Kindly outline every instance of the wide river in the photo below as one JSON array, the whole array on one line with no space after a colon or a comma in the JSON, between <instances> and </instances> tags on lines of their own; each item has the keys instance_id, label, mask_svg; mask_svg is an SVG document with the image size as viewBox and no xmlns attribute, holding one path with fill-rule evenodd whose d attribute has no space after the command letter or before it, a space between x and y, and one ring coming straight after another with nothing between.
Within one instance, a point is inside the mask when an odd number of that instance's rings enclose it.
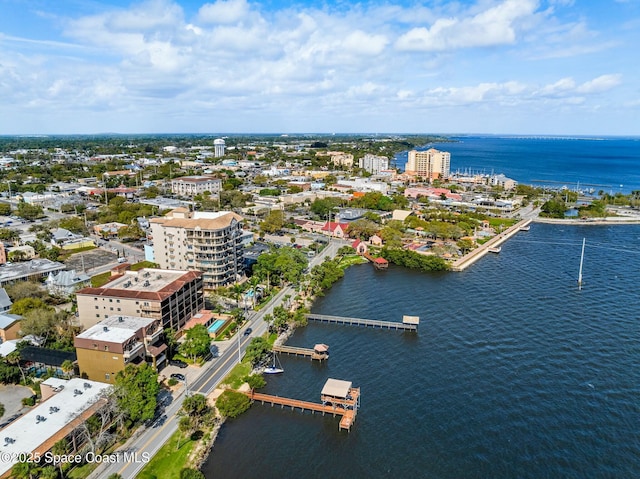
<instances>
[{"instance_id":1,"label":"wide river","mask_svg":"<svg viewBox=\"0 0 640 479\"><path fill-rule=\"evenodd\" d=\"M403 314L421 316L418 334L311 323L296 332L287 344L308 347L319 341L330 345L331 358L324 365L285 356L280 358L286 373L269 379L265 392L317 402L325 380L330 377L352 381L362 392L361 408L351 433L338 431L338 419L255 404L246 415L226 423L203 470L207 478L546 478L640 478L640 226L564 226L533 224L530 232L522 232L502 246L501 254L487 256L462 273L425 274L393 266L382 273L365 264L350 268L343 279L312 307L314 312L400 322ZM586 241L582 290L576 286L583 237Z\"/></svg>"}]
</instances>

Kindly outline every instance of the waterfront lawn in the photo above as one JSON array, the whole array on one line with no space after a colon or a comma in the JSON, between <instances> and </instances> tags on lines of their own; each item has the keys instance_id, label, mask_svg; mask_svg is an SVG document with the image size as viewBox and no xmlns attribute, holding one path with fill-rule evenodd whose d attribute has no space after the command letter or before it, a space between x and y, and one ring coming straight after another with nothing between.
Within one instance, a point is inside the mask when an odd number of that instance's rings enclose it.
<instances>
[{"instance_id":1,"label":"waterfront lawn","mask_svg":"<svg viewBox=\"0 0 640 479\"><path fill-rule=\"evenodd\" d=\"M367 263L367 260L362 256L355 254L347 255L340 259L339 266L341 268L346 269L351 266L356 264L360 264Z\"/></svg>"},{"instance_id":2,"label":"waterfront lawn","mask_svg":"<svg viewBox=\"0 0 640 479\"><path fill-rule=\"evenodd\" d=\"M221 383L228 385L232 388L237 390L244 382L244 378L251 373L252 367L250 363L242 361L242 363L235 365L231 371L224 379Z\"/></svg>"},{"instance_id":3,"label":"waterfront lawn","mask_svg":"<svg viewBox=\"0 0 640 479\"><path fill-rule=\"evenodd\" d=\"M197 442L186 436L179 431L176 431L137 476L140 479L180 479L180 470L187 466L187 460L193 448Z\"/></svg>"}]
</instances>

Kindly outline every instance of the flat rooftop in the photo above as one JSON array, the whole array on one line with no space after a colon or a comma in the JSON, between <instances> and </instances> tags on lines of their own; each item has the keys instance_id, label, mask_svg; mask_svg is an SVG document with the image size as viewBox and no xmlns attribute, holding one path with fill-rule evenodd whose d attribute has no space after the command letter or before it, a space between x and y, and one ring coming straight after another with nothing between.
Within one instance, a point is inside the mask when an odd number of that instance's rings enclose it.
<instances>
[{"instance_id":1,"label":"flat rooftop","mask_svg":"<svg viewBox=\"0 0 640 479\"><path fill-rule=\"evenodd\" d=\"M22 262L9 265L8 264L0 268L0 283L2 283L36 274L41 274L65 269L65 265L59 262L55 262L47 259L34 259L27 262Z\"/></svg>"},{"instance_id":2,"label":"flat rooftop","mask_svg":"<svg viewBox=\"0 0 640 479\"><path fill-rule=\"evenodd\" d=\"M153 318L145 318L133 316L115 315L106 318L76 336L78 338L96 340L121 344L136 334L138 330L151 324L157 320Z\"/></svg>"},{"instance_id":3,"label":"flat rooftop","mask_svg":"<svg viewBox=\"0 0 640 479\"><path fill-rule=\"evenodd\" d=\"M100 287L87 287L75 292L79 296L89 295L96 296L113 297L160 301L170 296L175 292L180 290L184 285L202 276L200 271L186 271L155 269L142 269L138 271L127 270Z\"/></svg>"},{"instance_id":4,"label":"flat rooftop","mask_svg":"<svg viewBox=\"0 0 640 479\"><path fill-rule=\"evenodd\" d=\"M55 387L63 386L60 391L3 429L0 441L0 453L11 459L0 461L0 475L9 471L18 460L18 455L22 453L30 453L63 431L66 426L84 412L101 397L104 391L111 387L107 384L78 378L74 378L63 383L57 380Z\"/></svg>"}]
</instances>

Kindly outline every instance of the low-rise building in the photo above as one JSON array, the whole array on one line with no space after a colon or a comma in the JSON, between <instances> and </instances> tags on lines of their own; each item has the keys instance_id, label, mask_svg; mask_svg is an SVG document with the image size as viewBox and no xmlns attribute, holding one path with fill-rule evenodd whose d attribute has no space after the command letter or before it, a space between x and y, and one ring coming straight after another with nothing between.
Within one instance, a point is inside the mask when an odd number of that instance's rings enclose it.
<instances>
[{"instance_id":1,"label":"low-rise building","mask_svg":"<svg viewBox=\"0 0 640 479\"><path fill-rule=\"evenodd\" d=\"M59 262L55 262L47 259L34 259L30 261L12 264L7 264L0 268L0 287L20 281L33 280L38 280L49 275L49 273L61 271L65 269L65 265Z\"/></svg>"},{"instance_id":2,"label":"low-rise building","mask_svg":"<svg viewBox=\"0 0 640 479\"><path fill-rule=\"evenodd\" d=\"M7 313L7 312L0 313L0 344L10 340L14 340L19 338L21 316Z\"/></svg>"},{"instance_id":3,"label":"low-rise building","mask_svg":"<svg viewBox=\"0 0 640 479\"><path fill-rule=\"evenodd\" d=\"M112 315L132 316L159 319L163 328L169 328L178 332L190 318L204 307L203 281L201 271L180 271L161 269L143 269L136 271L116 269L110 281L100 287L87 287L77 291L76 296L78 307L78 320L86 329Z\"/></svg>"},{"instance_id":4,"label":"low-rise building","mask_svg":"<svg viewBox=\"0 0 640 479\"><path fill-rule=\"evenodd\" d=\"M81 374L92 380L110 383L114 383L115 375L129 364L139 364L146 362L156 370L162 367L166 360L166 352L167 347L162 340L163 329L159 319L138 317L122 315L114 315L108 317L79 334L74 339L78 364Z\"/></svg>"},{"instance_id":5,"label":"low-rise building","mask_svg":"<svg viewBox=\"0 0 640 479\"><path fill-rule=\"evenodd\" d=\"M171 180L171 189L173 194L192 197L207 192L211 193L213 195L218 196L222 187L222 183L221 179L209 176L186 176Z\"/></svg>"},{"instance_id":6,"label":"low-rise building","mask_svg":"<svg viewBox=\"0 0 640 479\"><path fill-rule=\"evenodd\" d=\"M64 296L69 296L79 289L86 287L90 284L90 278L86 273L82 272L78 273L74 270L68 271L61 271L55 274L51 272L45 282L45 285L49 293L53 295Z\"/></svg>"},{"instance_id":7,"label":"low-rise building","mask_svg":"<svg viewBox=\"0 0 640 479\"><path fill-rule=\"evenodd\" d=\"M11 468L23 457L32 457L37 454L42 457L53 447L55 443L67 437L81 424L97 412L106 402L104 395L108 390L110 385L79 378L68 380L50 378L41 383L43 401L24 415L7 426L2 431L4 441L2 448L3 460L0 461L0 478L6 478L11 476Z\"/></svg>"}]
</instances>

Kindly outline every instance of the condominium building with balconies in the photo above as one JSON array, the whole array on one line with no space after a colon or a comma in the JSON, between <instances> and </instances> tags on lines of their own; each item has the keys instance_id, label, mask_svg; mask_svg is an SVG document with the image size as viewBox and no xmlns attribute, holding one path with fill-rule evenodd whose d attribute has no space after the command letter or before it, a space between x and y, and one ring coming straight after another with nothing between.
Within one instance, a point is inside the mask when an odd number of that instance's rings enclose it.
<instances>
[{"instance_id":1,"label":"condominium building with balconies","mask_svg":"<svg viewBox=\"0 0 640 479\"><path fill-rule=\"evenodd\" d=\"M387 170L389 167L389 161L388 157L384 156L375 155L368 153L363 157L359 159L359 168L363 169L368 172L373 174L377 174L384 170Z\"/></svg>"},{"instance_id":2,"label":"condominium building with balconies","mask_svg":"<svg viewBox=\"0 0 640 479\"><path fill-rule=\"evenodd\" d=\"M185 323L204 307L204 298L202 274L198 271L177 271L165 269L154 269L147 268L136 271L118 270L107 283L99 287L87 287L77 291L76 296L78 307L78 320L84 328L89 328L112 315L133 316L160 320L162 328L170 328L177 332L181 330Z\"/></svg>"},{"instance_id":3,"label":"condominium building with balconies","mask_svg":"<svg viewBox=\"0 0 640 479\"><path fill-rule=\"evenodd\" d=\"M197 270L202 272L204 289L213 289L235 282L243 273L243 258L242 217L232 212L225 211L215 212L192 212L184 208L177 208L161 218L154 218L150 220L155 261L161 268L185 270Z\"/></svg>"},{"instance_id":4,"label":"condominium building with balconies","mask_svg":"<svg viewBox=\"0 0 640 479\"><path fill-rule=\"evenodd\" d=\"M117 373L122 370L129 364L141 364L145 362L157 370L163 366L167 359L166 354L167 345L162 341L163 328L159 319L138 317L122 315L114 315L106 318L74 337L78 366L82 375L91 380L109 383L113 384Z\"/></svg>"},{"instance_id":5,"label":"condominium building with balconies","mask_svg":"<svg viewBox=\"0 0 640 479\"><path fill-rule=\"evenodd\" d=\"M408 154L408 159L405 170L407 174L423 177L431 181L435 179L440 179L449 177L450 173L450 153L438 150L433 147L425 151L411 150Z\"/></svg>"}]
</instances>

